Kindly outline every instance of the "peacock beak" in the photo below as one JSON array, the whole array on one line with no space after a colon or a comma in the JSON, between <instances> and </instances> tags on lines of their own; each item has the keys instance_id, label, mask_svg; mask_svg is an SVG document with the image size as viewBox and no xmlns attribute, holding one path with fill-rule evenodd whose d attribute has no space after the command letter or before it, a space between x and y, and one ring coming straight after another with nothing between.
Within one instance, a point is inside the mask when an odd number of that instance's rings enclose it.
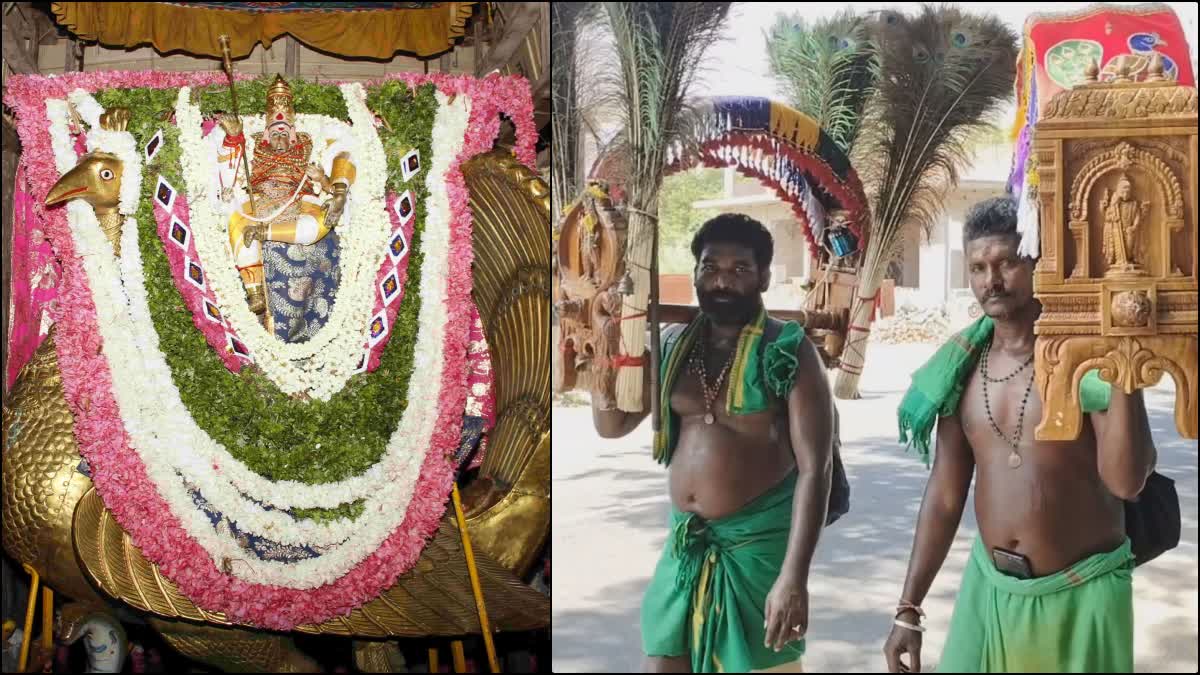
<instances>
[{"instance_id":1,"label":"peacock beak","mask_svg":"<svg viewBox=\"0 0 1200 675\"><path fill-rule=\"evenodd\" d=\"M83 196L92 190L93 172L88 165L81 163L62 176L50 190L45 201L45 206L50 206Z\"/></svg>"}]
</instances>

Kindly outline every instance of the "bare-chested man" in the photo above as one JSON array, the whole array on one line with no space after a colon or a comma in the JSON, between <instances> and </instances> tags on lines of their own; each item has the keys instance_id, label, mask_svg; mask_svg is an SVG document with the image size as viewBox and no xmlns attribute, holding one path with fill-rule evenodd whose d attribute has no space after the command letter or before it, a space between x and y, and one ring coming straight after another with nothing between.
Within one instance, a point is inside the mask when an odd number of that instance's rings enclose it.
<instances>
[{"instance_id":1,"label":"bare-chested man","mask_svg":"<svg viewBox=\"0 0 1200 675\"><path fill-rule=\"evenodd\" d=\"M969 213L963 231L971 286L987 317L960 333L917 373L900 409L901 424L924 451L936 416L937 452L919 516L908 572L896 618L884 650L890 672L920 671L922 603L951 546L977 468L975 507L979 530L957 600L939 672L1131 672L1133 627L1131 582L1132 556L1125 530L1123 502L1139 494L1157 459L1140 390L1129 396L1088 374L1081 387L1081 402L1088 421L1077 441L1042 442L1034 440L1034 428L1041 419L1042 403L1033 384L1034 323L1041 311L1032 291L1034 261L1019 256L1015 201L1006 197L981 202Z\"/></svg>"},{"instance_id":2,"label":"bare-chested man","mask_svg":"<svg viewBox=\"0 0 1200 675\"><path fill-rule=\"evenodd\" d=\"M831 483L834 409L820 357L797 323L782 324L766 317L761 295L769 286L773 242L764 225L746 216L726 214L706 222L695 235L691 247L697 261L693 277L702 315L688 326L670 326L663 333L663 429L655 438L655 458L669 466L669 489L672 502L671 534L642 606L642 632L648 672L741 672L770 669L798 670L808 618L807 577L820 530L825 523ZM603 437L616 439L633 431L649 412L648 367L645 402L641 414L601 409L593 396L594 425Z\"/></svg>"}]
</instances>

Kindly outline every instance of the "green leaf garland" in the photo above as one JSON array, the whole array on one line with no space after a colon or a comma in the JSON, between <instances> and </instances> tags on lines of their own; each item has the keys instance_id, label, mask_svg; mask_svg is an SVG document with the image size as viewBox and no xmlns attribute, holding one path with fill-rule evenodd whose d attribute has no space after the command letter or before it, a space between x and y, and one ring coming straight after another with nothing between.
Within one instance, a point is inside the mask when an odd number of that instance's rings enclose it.
<instances>
[{"instance_id":1,"label":"green leaf garland","mask_svg":"<svg viewBox=\"0 0 1200 675\"><path fill-rule=\"evenodd\" d=\"M229 372L195 325L173 280L154 217L152 195L159 174L181 190L185 187L181 172L178 128L162 119L162 112L173 110L177 89L103 90L95 96L106 109L119 105L131 109L130 130L141 146L160 128L165 142L154 159L146 165L137 220L151 314L163 351L183 401L199 426L250 469L271 480L294 480L310 484L334 482L360 474L379 461L406 405L420 308L421 246L427 195L425 177L431 156L432 127L438 106L431 83L413 89L396 81L368 89L368 106L391 126L378 128L387 155L389 191L412 190L417 204L405 293L378 371L355 376L328 402L291 399L253 367L244 368L239 376ZM337 86L292 82L297 113L320 114L345 119L349 116ZM239 103L243 111L261 110L265 102L266 81L239 83ZM228 90L209 88L196 92L203 113L227 110ZM421 173L406 183L400 179L402 154L416 147L423 157ZM296 517L331 518L361 513L361 504L350 503L334 509L311 509Z\"/></svg>"}]
</instances>

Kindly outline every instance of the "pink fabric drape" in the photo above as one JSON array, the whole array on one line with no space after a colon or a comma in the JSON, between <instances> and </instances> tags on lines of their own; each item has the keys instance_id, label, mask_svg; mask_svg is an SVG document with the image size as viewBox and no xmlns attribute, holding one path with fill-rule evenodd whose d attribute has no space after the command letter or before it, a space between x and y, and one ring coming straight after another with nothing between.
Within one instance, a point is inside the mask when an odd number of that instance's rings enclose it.
<instances>
[{"instance_id":1,"label":"pink fabric drape","mask_svg":"<svg viewBox=\"0 0 1200 675\"><path fill-rule=\"evenodd\" d=\"M23 159L18 165L13 192L13 223L11 247L8 252L12 263L12 285L9 310L7 378L5 384L5 392L10 389L21 369L31 358L46 335L42 330L43 319L49 305L57 296L60 269L49 242L44 233L42 220L35 211L33 198L25 181L25 167Z\"/></svg>"},{"instance_id":2,"label":"pink fabric drape","mask_svg":"<svg viewBox=\"0 0 1200 675\"><path fill-rule=\"evenodd\" d=\"M489 433L495 423L495 399L494 378L490 352L481 317L476 306L472 303L471 314L471 327L468 340L468 384L467 415L484 417L484 433L479 449L468 468L472 469L480 467L486 454Z\"/></svg>"}]
</instances>

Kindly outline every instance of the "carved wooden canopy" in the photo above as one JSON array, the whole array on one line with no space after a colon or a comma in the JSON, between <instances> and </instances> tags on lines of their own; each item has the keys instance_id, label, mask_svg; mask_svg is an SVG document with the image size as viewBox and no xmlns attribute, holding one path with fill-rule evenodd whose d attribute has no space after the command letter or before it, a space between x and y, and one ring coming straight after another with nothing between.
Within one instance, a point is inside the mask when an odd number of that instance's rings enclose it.
<instances>
[{"instance_id":1,"label":"carved wooden canopy","mask_svg":"<svg viewBox=\"0 0 1200 675\"><path fill-rule=\"evenodd\" d=\"M1045 410L1036 437L1042 440L1068 440L1079 436L1081 416L1078 404L1078 382L1085 372L1099 368L1101 377L1128 392L1154 384L1167 372L1176 382L1176 423L1181 435L1197 437L1197 90L1167 81L1088 83L1053 97L1036 126L1033 145L1039 176L1042 256L1035 271L1035 294L1044 307L1035 329L1038 339L1035 368Z\"/></svg>"}]
</instances>

